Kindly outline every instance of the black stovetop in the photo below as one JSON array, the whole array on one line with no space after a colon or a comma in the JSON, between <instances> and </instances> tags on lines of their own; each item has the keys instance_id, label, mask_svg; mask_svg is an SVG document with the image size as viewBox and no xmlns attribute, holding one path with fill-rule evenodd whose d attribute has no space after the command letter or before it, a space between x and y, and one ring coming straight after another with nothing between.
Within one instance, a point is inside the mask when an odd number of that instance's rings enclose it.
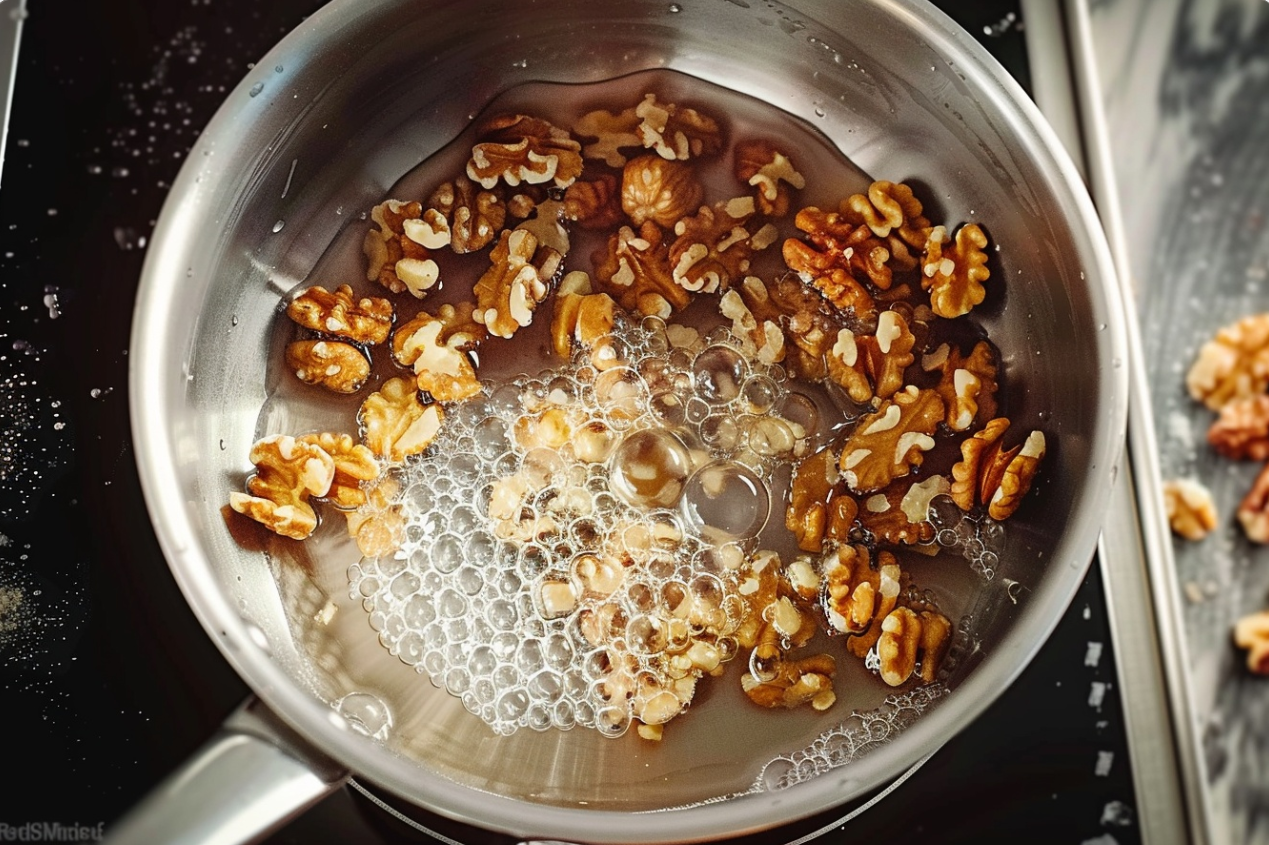
<instances>
[{"instance_id":1,"label":"black stovetop","mask_svg":"<svg viewBox=\"0 0 1269 845\"><path fill-rule=\"evenodd\" d=\"M197 134L252 62L321 3L316 0L140 0L28 0L0 194L0 709L10 733L8 786L0 793L0 841L27 823L109 824L190 754L248 693L188 610L162 558L144 510L133 460L127 412L127 358L131 307L149 234L170 183ZM888 796L824 840L874 842L1026 841L1076 843L1110 835L1119 845L1140 841L1131 817L1133 789L1099 565L1097 561L1054 635L1022 676L974 723ZM344 789L270 838L269 843L398 842L428 841L356 792ZM939 2L1028 85L1017 1ZM839 812L753 838L756 842L788 841L832 822ZM494 837L433 818L426 823L467 842L498 841ZM16 0L0 0L0 15L18 8Z\"/></svg>"}]
</instances>

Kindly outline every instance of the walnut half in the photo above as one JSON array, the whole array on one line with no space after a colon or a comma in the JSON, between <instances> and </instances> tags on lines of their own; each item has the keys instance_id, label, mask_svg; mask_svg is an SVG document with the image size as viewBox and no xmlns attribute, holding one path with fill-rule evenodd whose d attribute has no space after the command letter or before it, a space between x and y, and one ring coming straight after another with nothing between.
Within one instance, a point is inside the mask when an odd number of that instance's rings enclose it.
<instances>
[{"instance_id":1,"label":"walnut half","mask_svg":"<svg viewBox=\"0 0 1269 845\"><path fill-rule=\"evenodd\" d=\"M284 434L261 439L252 447L249 458L257 470L247 483L248 494L231 493L229 503L232 509L261 523L277 534L294 539L305 539L315 530L318 520L308 498L325 496L330 489L336 472L335 462L329 453L314 443L306 443Z\"/></svg>"},{"instance_id":2,"label":"walnut half","mask_svg":"<svg viewBox=\"0 0 1269 845\"><path fill-rule=\"evenodd\" d=\"M1218 520L1216 509L1211 493L1205 486L1192 479L1176 479L1163 482L1163 490L1165 505L1170 526L1175 533L1188 540L1199 540L1206 536L1216 527Z\"/></svg>"}]
</instances>

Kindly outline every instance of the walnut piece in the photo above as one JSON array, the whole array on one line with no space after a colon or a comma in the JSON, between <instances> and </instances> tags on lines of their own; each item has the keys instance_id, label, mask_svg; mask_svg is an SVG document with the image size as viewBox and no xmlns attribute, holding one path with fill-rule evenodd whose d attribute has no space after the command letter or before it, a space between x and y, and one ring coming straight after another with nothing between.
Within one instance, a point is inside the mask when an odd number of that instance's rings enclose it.
<instances>
[{"instance_id":1,"label":"walnut piece","mask_svg":"<svg viewBox=\"0 0 1269 845\"><path fill-rule=\"evenodd\" d=\"M388 555L399 549L405 539L406 521L401 504L396 498L399 492L399 483L390 476L384 476L378 484L366 491L366 501L355 510L346 514L348 533L354 540L361 554L368 558L376 558Z\"/></svg>"},{"instance_id":2,"label":"walnut piece","mask_svg":"<svg viewBox=\"0 0 1269 845\"><path fill-rule=\"evenodd\" d=\"M844 310L854 310L861 320L870 323L873 306L871 295L863 284L870 284L877 290L887 290L892 286L893 277L889 262L891 256L888 248L865 224L852 222L849 217L838 212L825 212L813 206L799 211L794 220L795 226L806 235L806 241L791 237L785 241L782 250L786 265L812 284L837 307Z\"/></svg>"},{"instance_id":3,"label":"walnut piece","mask_svg":"<svg viewBox=\"0 0 1269 845\"><path fill-rule=\"evenodd\" d=\"M829 376L844 389L853 401L862 404L876 398L887 399L904 386L906 369L916 360L912 351L916 340L906 321L898 311L886 310L879 315L875 334L857 335L848 328L840 329L826 359Z\"/></svg>"},{"instance_id":4,"label":"walnut piece","mask_svg":"<svg viewBox=\"0 0 1269 845\"><path fill-rule=\"evenodd\" d=\"M906 476L913 468L922 465L924 454L934 447L933 434L944 415L943 401L934 390L918 390L910 385L881 404L877 411L862 418L843 449L840 461L841 472L848 488L859 493L879 490L896 478Z\"/></svg>"},{"instance_id":5,"label":"walnut piece","mask_svg":"<svg viewBox=\"0 0 1269 845\"><path fill-rule=\"evenodd\" d=\"M727 289L733 280L740 280L749 268L752 254L765 249L773 243L778 234L774 224L754 225L752 233L746 224L756 215L753 197L739 197L700 208L696 215L679 219L674 228L676 239L670 249L670 261L674 281L688 291L709 293Z\"/></svg>"},{"instance_id":6,"label":"walnut piece","mask_svg":"<svg viewBox=\"0 0 1269 845\"><path fill-rule=\"evenodd\" d=\"M821 552L825 539L845 541L858 512L858 506L855 500L843 491L835 453L827 447L806 458L795 467L791 484L789 503L786 510L786 528L795 535L799 549L811 552Z\"/></svg>"},{"instance_id":7,"label":"walnut piece","mask_svg":"<svg viewBox=\"0 0 1269 845\"><path fill-rule=\"evenodd\" d=\"M674 282L670 267L669 248L664 242L661 230L654 223L646 222L636 231L625 225L608 238L606 249L597 251L593 258L596 286L612 296L625 310L648 316L667 318L676 310L683 309L691 300L692 294Z\"/></svg>"},{"instance_id":8,"label":"walnut piece","mask_svg":"<svg viewBox=\"0 0 1269 845\"><path fill-rule=\"evenodd\" d=\"M725 291L719 301L720 314L732 321L732 331L742 342L744 351L749 358L768 364L783 362L786 353L784 332L776 321L768 319L760 323L746 304L744 299L736 289ZM754 284L761 287L762 281L755 277L746 277L744 284Z\"/></svg>"},{"instance_id":9,"label":"walnut piece","mask_svg":"<svg viewBox=\"0 0 1269 845\"><path fill-rule=\"evenodd\" d=\"M503 231L490 256L491 266L474 285L473 292L477 302L472 319L486 327L490 334L505 338L511 337L522 327L530 324L536 307L546 296L549 283L561 263L560 253L548 247L539 248L538 239L530 232L523 229Z\"/></svg>"},{"instance_id":10,"label":"walnut piece","mask_svg":"<svg viewBox=\"0 0 1269 845\"><path fill-rule=\"evenodd\" d=\"M247 483L248 494L231 492L229 503L232 509L261 523L279 535L299 540L307 538L316 528L317 516L308 500L328 493L335 476L335 463L331 455L316 444L301 442L290 436L278 435L259 440L251 449L249 458L257 470Z\"/></svg>"},{"instance_id":11,"label":"walnut piece","mask_svg":"<svg viewBox=\"0 0 1269 845\"><path fill-rule=\"evenodd\" d=\"M289 303L286 310L287 316L301 326L315 331L337 336L362 344L375 345L386 340L392 327L393 309L391 302L384 298L366 297L355 299L350 285L340 285L333 293L318 285L305 290Z\"/></svg>"},{"instance_id":12,"label":"walnut piece","mask_svg":"<svg viewBox=\"0 0 1269 845\"><path fill-rule=\"evenodd\" d=\"M695 110L668 103L659 103L654 93L648 93L642 102L635 107L635 113L640 121L635 130L644 146L654 150L662 159L685 160L694 156L711 155L718 152L722 145L721 133L718 125L713 119Z\"/></svg>"},{"instance_id":13,"label":"walnut piece","mask_svg":"<svg viewBox=\"0 0 1269 845\"><path fill-rule=\"evenodd\" d=\"M620 150L627 147L643 147L643 140L637 129L642 120L633 107L616 114L601 109L587 113L577 120L573 127L574 134L586 138L596 138L594 142L583 146L582 153L586 159L600 159L613 168L623 167L627 160Z\"/></svg>"},{"instance_id":14,"label":"walnut piece","mask_svg":"<svg viewBox=\"0 0 1269 845\"><path fill-rule=\"evenodd\" d=\"M981 430L961 443L962 459L953 466L951 497L962 510L969 511L979 504L987 506L987 513L992 519L1003 520L1014 512L1030 487L1046 448L1044 434L1033 430L1021 445L1005 450L1003 446L1003 436L1010 424L1008 419L998 418L992 420Z\"/></svg>"},{"instance_id":15,"label":"walnut piece","mask_svg":"<svg viewBox=\"0 0 1269 845\"><path fill-rule=\"evenodd\" d=\"M1248 651L1246 662L1248 670L1258 675L1269 675L1269 611L1262 610L1241 617L1234 626L1233 637L1235 645Z\"/></svg>"},{"instance_id":16,"label":"walnut piece","mask_svg":"<svg viewBox=\"0 0 1269 845\"><path fill-rule=\"evenodd\" d=\"M621 208L637 227L650 220L665 228L672 228L677 221L697 207L703 194L703 188L695 177L695 168L678 160L669 160L653 155L644 155L630 161L624 166L621 187Z\"/></svg>"},{"instance_id":17,"label":"walnut piece","mask_svg":"<svg viewBox=\"0 0 1269 845\"><path fill-rule=\"evenodd\" d=\"M336 393L350 394L360 389L369 377L370 363L365 354L356 346L340 341L316 340L303 340L289 343L285 351L286 364L297 377L306 384L319 386Z\"/></svg>"},{"instance_id":18,"label":"walnut piece","mask_svg":"<svg viewBox=\"0 0 1269 845\"><path fill-rule=\"evenodd\" d=\"M427 201L427 207L441 213L447 222L450 232L450 245L454 252L462 254L476 251L485 247L496 237L503 226L506 218L506 205L496 192L485 190L478 190L472 181L464 175L459 175L454 180L438 186Z\"/></svg>"},{"instance_id":19,"label":"walnut piece","mask_svg":"<svg viewBox=\"0 0 1269 845\"><path fill-rule=\"evenodd\" d=\"M945 655L951 640L951 623L943 614L928 610L916 612L906 607L898 607L889 613L882 623L882 632L877 644L880 675L889 686L898 686L909 680L920 663L919 676L924 683L931 683L935 679L939 665Z\"/></svg>"},{"instance_id":20,"label":"walnut piece","mask_svg":"<svg viewBox=\"0 0 1269 845\"><path fill-rule=\"evenodd\" d=\"M771 680L762 681L751 673L746 673L741 677L742 689L754 703L767 708L793 708L808 703L817 711L827 710L837 700L831 682L835 672L835 663L831 655L821 654L797 660L786 660L781 662L775 675Z\"/></svg>"},{"instance_id":21,"label":"walnut piece","mask_svg":"<svg viewBox=\"0 0 1269 845\"><path fill-rule=\"evenodd\" d=\"M430 252L450 244L449 224L441 213L434 209L424 210L420 203L390 199L372 208L371 218L379 227L368 230L363 242L363 251L367 258L367 280L378 282L393 293L409 292L420 299L439 281L439 268Z\"/></svg>"},{"instance_id":22,"label":"walnut piece","mask_svg":"<svg viewBox=\"0 0 1269 845\"><path fill-rule=\"evenodd\" d=\"M789 275L767 282L753 276L745 277L737 289L760 327L772 322L779 325L785 334L785 366L794 377L816 382L826 376L825 356L836 338L839 327L822 297L795 276Z\"/></svg>"},{"instance_id":23,"label":"walnut piece","mask_svg":"<svg viewBox=\"0 0 1269 845\"><path fill-rule=\"evenodd\" d=\"M1186 377L1186 383L1190 396L1213 410L1219 410L1231 400L1263 394L1269 386L1269 312L1245 317L1220 329L1213 338L1202 346Z\"/></svg>"},{"instance_id":24,"label":"walnut piece","mask_svg":"<svg viewBox=\"0 0 1269 845\"><path fill-rule=\"evenodd\" d=\"M1262 461L1269 459L1269 395L1262 395L1232 399L1221 406L1218 418L1212 423L1207 433L1207 440L1221 455L1233 459L1248 459Z\"/></svg>"},{"instance_id":25,"label":"walnut piece","mask_svg":"<svg viewBox=\"0 0 1269 845\"><path fill-rule=\"evenodd\" d=\"M942 376L936 389L944 400L947 410L945 422L952 431L965 432L976 424L983 424L995 417L997 410L995 395L997 388L997 356L992 346L986 341L978 341L968 357L962 356L959 350L946 344L940 346L933 357L942 362L930 369L941 368Z\"/></svg>"},{"instance_id":26,"label":"walnut piece","mask_svg":"<svg viewBox=\"0 0 1269 845\"><path fill-rule=\"evenodd\" d=\"M880 635L880 622L896 604L900 588L900 568L890 552L880 552L874 568L867 546L860 544L843 544L827 554L822 562L822 576L825 587L821 600L826 619L835 632L854 635L848 647L857 657L866 654Z\"/></svg>"},{"instance_id":27,"label":"walnut piece","mask_svg":"<svg viewBox=\"0 0 1269 845\"><path fill-rule=\"evenodd\" d=\"M464 350L468 335L461 332L452 332L446 337L447 326L442 319L423 311L397 329L393 339L393 354L398 363L414 369L418 388L439 402L462 401L480 393L481 386L471 361Z\"/></svg>"},{"instance_id":28,"label":"walnut piece","mask_svg":"<svg viewBox=\"0 0 1269 845\"><path fill-rule=\"evenodd\" d=\"M1237 517L1247 537L1255 543L1269 543L1269 464L1257 476L1251 488L1240 503L1237 512Z\"/></svg>"},{"instance_id":29,"label":"walnut piece","mask_svg":"<svg viewBox=\"0 0 1269 845\"><path fill-rule=\"evenodd\" d=\"M754 196L759 213L771 217L784 217L789 211L791 189L801 189L805 187L805 178L797 171L789 158L778 150L769 140L744 140L737 143L733 152L733 166L738 180L756 189Z\"/></svg>"},{"instance_id":30,"label":"walnut piece","mask_svg":"<svg viewBox=\"0 0 1269 845\"><path fill-rule=\"evenodd\" d=\"M922 287L929 291L931 308L938 316L950 319L966 314L984 300L986 291L982 284L990 277L985 249L988 243L986 236L977 224L966 224L957 231L954 242L950 243L946 227L938 226L931 229L922 261Z\"/></svg>"},{"instance_id":31,"label":"walnut piece","mask_svg":"<svg viewBox=\"0 0 1269 845\"><path fill-rule=\"evenodd\" d=\"M385 381L378 391L369 395L360 408L359 419L365 443L375 455L399 463L410 455L421 453L429 446L438 432L443 419L443 412L438 404L423 405L419 400L414 381L399 377Z\"/></svg>"},{"instance_id":32,"label":"walnut piece","mask_svg":"<svg viewBox=\"0 0 1269 845\"><path fill-rule=\"evenodd\" d=\"M607 369L618 362L610 342L616 319L616 303L607 294L594 293L588 276L583 271L573 271L565 276L557 290L551 330L553 352L567 359L572 354L574 342L592 350L592 361L599 370Z\"/></svg>"},{"instance_id":33,"label":"walnut piece","mask_svg":"<svg viewBox=\"0 0 1269 845\"><path fill-rule=\"evenodd\" d=\"M922 215L923 207L907 184L884 181L874 181L865 194L855 194L842 201L838 211L852 222L865 224L878 238L885 239L890 256L889 262L895 269L914 270L918 262L911 252L914 248L919 254L925 250L930 232L930 221Z\"/></svg>"},{"instance_id":34,"label":"walnut piece","mask_svg":"<svg viewBox=\"0 0 1269 845\"><path fill-rule=\"evenodd\" d=\"M912 545L932 542L935 534L934 528L929 519L929 503L935 496L949 493L951 484L946 477L934 475L915 484L905 479L894 483L881 491L861 500L859 508L859 521L862 528L871 533L877 542L895 545Z\"/></svg>"},{"instance_id":35,"label":"walnut piece","mask_svg":"<svg viewBox=\"0 0 1269 845\"><path fill-rule=\"evenodd\" d=\"M579 143L566 131L540 118L518 114L496 117L485 123L479 133L481 141L473 146L466 170L468 176L486 189L491 189L501 180L514 188L523 182L530 185L551 183L560 188L567 188L581 173L583 165Z\"/></svg>"},{"instance_id":36,"label":"walnut piece","mask_svg":"<svg viewBox=\"0 0 1269 845\"><path fill-rule=\"evenodd\" d=\"M358 443L350 434L322 433L301 436L295 439L300 443L319 447L332 457L334 464L334 475L328 491L320 497L337 507L346 510L354 509L366 503L367 497L364 485L377 479L380 474L380 465L370 448Z\"/></svg>"},{"instance_id":37,"label":"walnut piece","mask_svg":"<svg viewBox=\"0 0 1269 845\"><path fill-rule=\"evenodd\" d=\"M611 229L622 223L625 217L622 205L622 192L617 178L613 174L603 173L593 179L576 181L565 191L563 211L565 218L576 223L585 229Z\"/></svg>"},{"instance_id":38,"label":"walnut piece","mask_svg":"<svg viewBox=\"0 0 1269 845\"><path fill-rule=\"evenodd\" d=\"M1163 492L1166 511L1171 529L1180 536L1189 540L1199 540L1206 536L1217 526L1218 518L1214 501L1210 492L1205 486L1193 479L1174 479L1163 482Z\"/></svg>"}]
</instances>

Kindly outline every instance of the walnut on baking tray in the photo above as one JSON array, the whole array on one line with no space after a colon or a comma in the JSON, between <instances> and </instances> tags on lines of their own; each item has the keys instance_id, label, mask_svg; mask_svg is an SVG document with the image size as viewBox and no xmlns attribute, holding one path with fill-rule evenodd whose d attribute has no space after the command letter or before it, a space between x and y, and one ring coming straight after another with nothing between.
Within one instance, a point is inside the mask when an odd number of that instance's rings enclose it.
<instances>
[{"instance_id":1,"label":"walnut on baking tray","mask_svg":"<svg viewBox=\"0 0 1269 845\"><path fill-rule=\"evenodd\" d=\"M440 212L434 209L425 210L420 202L390 199L373 207L371 217L378 227L369 229L363 241L363 251L367 259L367 280L378 282L393 293L409 292L417 298L422 298L439 281L439 268L431 253L449 244L451 235L448 222Z\"/></svg>"},{"instance_id":2,"label":"walnut on baking tray","mask_svg":"<svg viewBox=\"0 0 1269 845\"><path fill-rule=\"evenodd\" d=\"M755 189L754 198L759 212L769 217L783 217L788 213L791 199L791 190L805 188L805 178L795 168L791 160L768 140L753 139L738 141L733 152L733 166L737 179Z\"/></svg>"},{"instance_id":3,"label":"walnut on baking tray","mask_svg":"<svg viewBox=\"0 0 1269 845\"><path fill-rule=\"evenodd\" d=\"M755 276L746 276L736 289L760 326L772 322L780 326L785 336L785 367L795 377L811 381L821 380L826 374L825 356L836 338L839 326L823 298L797 277L789 274L767 282Z\"/></svg>"},{"instance_id":4,"label":"walnut on baking tray","mask_svg":"<svg viewBox=\"0 0 1269 845\"><path fill-rule=\"evenodd\" d=\"M331 292L320 286L309 287L298 295L287 305L286 312L288 317L301 326L315 331L337 336L359 343L374 345L386 340L391 330L393 319L393 306L387 299L372 297L355 298L350 285L342 285Z\"/></svg>"},{"instance_id":5,"label":"walnut on baking tray","mask_svg":"<svg viewBox=\"0 0 1269 845\"><path fill-rule=\"evenodd\" d=\"M843 448L840 463L842 475L849 489L860 494L881 489L897 478L908 475L914 467L921 466L925 453L934 447L933 434L944 415L943 402L934 390L919 390L911 385L881 403L877 411L862 418Z\"/></svg>"},{"instance_id":6,"label":"walnut on baking tray","mask_svg":"<svg viewBox=\"0 0 1269 845\"><path fill-rule=\"evenodd\" d=\"M439 430L443 419L443 412L438 404L425 405L419 400L416 382L412 379L397 377L386 381L362 403L359 413L359 420L363 433L363 440L375 455L398 463L411 455L421 453L429 446Z\"/></svg>"},{"instance_id":7,"label":"walnut on baking tray","mask_svg":"<svg viewBox=\"0 0 1269 845\"><path fill-rule=\"evenodd\" d=\"M468 176L486 189L492 189L500 180L513 187L525 183L531 185L551 183L560 188L567 188L581 173L583 165L579 143L566 131L541 118L521 114L497 116L484 123L478 131L479 142L473 146L466 170Z\"/></svg>"},{"instance_id":8,"label":"walnut on baking tray","mask_svg":"<svg viewBox=\"0 0 1269 845\"><path fill-rule=\"evenodd\" d=\"M664 243L661 229L649 220L636 231L625 225L609 237L606 248L597 250L593 258L595 270L594 282L600 290L609 294L626 310L646 316L669 317L674 311L684 308L692 300L692 294L674 282L671 270L668 245Z\"/></svg>"},{"instance_id":9,"label":"walnut on baking tray","mask_svg":"<svg viewBox=\"0 0 1269 845\"><path fill-rule=\"evenodd\" d=\"M1261 394L1254 396L1232 399L1221 407L1217 418L1208 429L1207 440L1221 455L1234 459L1269 460L1269 395Z\"/></svg>"},{"instance_id":10,"label":"walnut on baking tray","mask_svg":"<svg viewBox=\"0 0 1269 845\"><path fill-rule=\"evenodd\" d=\"M353 394L364 385L370 374L370 362L362 350L351 344L340 341L326 340L302 340L290 342L285 349L285 362L298 379L307 384L319 386L336 393Z\"/></svg>"},{"instance_id":11,"label":"walnut on baking tray","mask_svg":"<svg viewBox=\"0 0 1269 845\"><path fill-rule=\"evenodd\" d=\"M908 478L893 482L883 490L861 499L858 514L861 527L872 535L877 542L893 545L912 545L932 542L935 534L934 526L929 519L930 502L935 496L949 493L951 484L947 477L935 475L915 483Z\"/></svg>"},{"instance_id":12,"label":"walnut on baking tray","mask_svg":"<svg viewBox=\"0 0 1269 845\"><path fill-rule=\"evenodd\" d=\"M560 253L549 247L539 247L537 238L529 231L518 229L503 231L490 256L491 266L472 287L477 305L472 317L493 335L505 338L511 337L522 327L530 324L536 307L546 296L550 282L561 262Z\"/></svg>"},{"instance_id":13,"label":"walnut on baking tray","mask_svg":"<svg viewBox=\"0 0 1269 845\"><path fill-rule=\"evenodd\" d=\"M595 178L576 181L565 190L563 212L565 218L576 223L584 229L608 229L616 227L626 219L622 206L622 191L617 177L608 173L600 173Z\"/></svg>"},{"instance_id":14,"label":"walnut on baking tray","mask_svg":"<svg viewBox=\"0 0 1269 845\"><path fill-rule=\"evenodd\" d=\"M1193 479L1170 479L1163 482L1162 487L1166 511L1171 529L1178 535L1189 540L1200 540L1212 531L1218 523L1218 517L1213 498L1209 490L1199 482Z\"/></svg>"},{"instance_id":15,"label":"walnut on baking tray","mask_svg":"<svg viewBox=\"0 0 1269 845\"><path fill-rule=\"evenodd\" d=\"M427 201L427 207L440 213L448 223L450 234L449 244L454 252L462 254L479 250L491 243L503 227L507 213L506 205L498 194L489 190L478 190L476 185L464 175L460 175L453 180L442 184L435 189Z\"/></svg>"},{"instance_id":16,"label":"walnut on baking tray","mask_svg":"<svg viewBox=\"0 0 1269 845\"><path fill-rule=\"evenodd\" d=\"M931 228L921 266L922 287L930 292L930 305L936 315L950 319L966 314L984 300L986 291L982 284L990 277L985 249L988 243L986 236L977 224L965 224L957 231L954 241L950 240L945 226Z\"/></svg>"},{"instance_id":17,"label":"walnut on baking tray","mask_svg":"<svg viewBox=\"0 0 1269 845\"><path fill-rule=\"evenodd\" d=\"M619 151L625 147L643 147L643 139L637 131L642 119L636 112L634 106L615 114L602 109L583 114L573 125L573 133L580 137L597 139L591 143L583 145L582 154L587 159L599 159L611 167L620 168L627 162L626 156Z\"/></svg>"},{"instance_id":18,"label":"walnut on baking tray","mask_svg":"<svg viewBox=\"0 0 1269 845\"><path fill-rule=\"evenodd\" d=\"M871 334L857 334L847 328L840 329L835 340L826 357L828 375L845 390L852 400L861 404L871 401L875 397L886 400L904 386L906 369L916 360L912 350L916 340L903 316L896 310L885 310L879 315L875 332Z\"/></svg>"},{"instance_id":19,"label":"walnut on baking tray","mask_svg":"<svg viewBox=\"0 0 1269 845\"><path fill-rule=\"evenodd\" d=\"M916 673L923 683L931 683L935 679L938 668L950 645L952 628L950 621L939 612L931 610L915 611L907 607L897 607L886 616L882 623L877 649L880 676L889 686L900 686Z\"/></svg>"},{"instance_id":20,"label":"walnut on baking tray","mask_svg":"<svg viewBox=\"0 0 1269 845\"><path fill-rule=\"evenodd\" d=\"M727 289L733 280L740 280L749 268L752 255L769 247L779 235L773 223L749 223L756 216L753 197L737 197L714 205L701 207L696 215L679 219L674 228L676 239L670 248L670 262L674 281L687 290L709 293Z\"/></svg>"},{"instance_id":21,"label":"walnut on baking tray","mask_svg":"<svg viewBox=\"0 0 1269 845\"><path fill-rule=\"evenodd\" d=\"M1236 515L1248 539L1261 544L1269 543L1269 465L1265 466L1257 476L1251 488L1240 502Z\"/></svg>"},{"instance_id":22,"label":"walnut on baking tray","mask_svg":"<svg viewBox=\"0 0 1269 845\"><path fill-rule=\"evenodd\" d=\"M334 463L334 476L327 492L320 497L336 507L345 510L356 508L368 501L364 485L377 479L380 474L380 466L373 453L368 447L359 443L349 434L324 432L296 437L299 443L317 446L330 455Z\"/></svg>"},{"instance_id":23,"label":"walnut on baking tray","mask_svg":"<svg viewBox=\"0 0 1269 845\"><path fill-rule=\"evenodd\" d=\"M952 431L965 432L976 424L982 425L996 416L997 406L996 399L998 366L995 350L988 341L978 341L968 357L962 355L958 348L942 343L933 353L923 356L922 365L927 371L940 370L942 374L936 389L944 400L947 410L945 422Z\"/></svg>"},{"instance_id":24,"label":"walnut on baking tray","mask_svg":"<svg viewBox=\"0 0 1269 845\"><path fill-rule=\"evenodd\" d=\"M826 540L845 541L858 514L858 503L843 490L835 451L826 447L804 459L794 469L785 523L788 530L794 534L799 550L819 553Z\"/></svg>"},{"instance_id":25,"label":"walnut on baking tray","mask_svg":"<svg viewBox=\"0 0 1269 845\"><path fill-rule=\"evenodd\" d=\"M953 465L951 497L962 510L969 511L980 505L985 505L991 519L1002 520L1013 514L1029 489L1047 448L1042 431L1032 431L1023 443L1007 450L1003 446L1003 435L1011 423L1007 418L997 418L988 422L985 427L961 443L962 460Z\"/></svg>"},{"instance_id":26,"label":"walnut on baking tray","mask_svg":"<svg viewBox=\"0 0 1269 845\"><path fill-rule=\"evenodd\" d=\"M716 121L692 108L681 107L675 104L658 102L655 94L649 92L635 108L635 114L640 120L635 130L644 146L654 151L664 159L685 160L691 157L716 154L722 147L721 132Z\"/></svg>"},{"instance_id":27,"label":"walnut on baking tray","mask_svg":"<svg viewBox=\"0 0 1269 845\"><path fill-rule=\"evenodd\" d=\"M460 331L447 331L450 327L439 317L423 311L399 328L393 337L393 354L398 364L414 369L418 388L439 402L458 401L470 398L481 392L481 386L472 363L465 351L470 334ZM450 305L452 318L456 319L459 312Z\"/></svg>"},{"instance_id":28,"label":"walnut on baking tray","mask_svg":"<svg viewBox=\"0 0 1269 845\"><path fill-rule=\"evenodd\" d=\"M249 459L255 466L255 472L247 482L247 494L235 492L230 494L229 503L232 509L261 523L277 534L294 539L305 539L316 529L317 517L308 498L326 496L335 477L335 463L331 455L316 444L303 442L286 435L276 435L259 440L251 449Z\"/></svg>"},{"instance_id":29,"label":"walnut on baking tray","mask_svg":"<svg viewBox=\"0 0 1269 845\"><path fill-rule=\"evenodd\" d=\"M1259 675L1269 675L1269 611L1262 610L1240 617L1232 630L1233 641L1237 647L1247 650L1246 665L1249 671Z\"/></svg>"},{"instance_id":30,"label":"walnut on baking tray","mask_svg":"<svg viewBox=\"0 0 1269 845\"><path fill-rule=\"evenodd\" d=\"M665 228L670 228L697 207L703 194L703 188L696 178L694 167L677 160L668 160L655 155L645 155L628 161L623 170L621 189L621 207L634 225L639 226L650 220Z\"/></svg>"},{"instance_id":31,"label":"walnut on baking tray","mask_svg":"<svg viewBox=\"0 0 1269 845\"><path fill-rule=\"evenodd\" d=\"M1269 312L1245 317L1221 328L1214 337L1203 345L1186 376L1186 385L1191 397L1213 410L1219 410L1231 400L1263 394L1269 386Z\"/></svg>"},{"instance_id":32,"label":"walnut on baking tray","mask_svg":"<svg viewBox=\"0 0 1269 845\"><path fill-rule=\"evenodd\" d=\"M827 710L837 700L831 682L835 674L835 662L830 654L817 654L809 657L781 662L773 678L764 681L747 672L741 677L742 689L755 704L770 708L793 708L808 703L817 711Z\"/></svg>"},{"instance_id":33,"label":"walnut on baking tray","mask_svg":"<svg viewBox=\"0 0 1269 845\"><path fill-rule=\"evenodd\" d=\"M842 201L838 211L851 222L864 224L879 238L884 239L890 255L888 260L893 269L910 270L917 268L918 260L910 251L915 250L919 256L925 249L931 228L929 219L924 218L922 205L907 184L876 180L869 187L866 194L855 194Z\"/></svg>"}]
</instances>

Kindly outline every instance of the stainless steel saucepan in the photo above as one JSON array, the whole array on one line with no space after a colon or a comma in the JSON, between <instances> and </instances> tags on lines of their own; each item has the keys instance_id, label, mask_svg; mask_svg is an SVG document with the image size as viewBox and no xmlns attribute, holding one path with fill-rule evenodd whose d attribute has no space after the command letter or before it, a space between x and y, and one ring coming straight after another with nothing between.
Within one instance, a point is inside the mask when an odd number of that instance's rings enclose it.
<instances>
[{"instance_id":1,"label":"stainless steel saucepan","mask_svg":"<svg viewBox=\"0 0 1269 845\"><path fill-rule=\"evenodd\" d=\"M233 841L249 838L333 789L351 772L403 800L448 817L517 836L597 842L686 841L720 838L781 824L842 804L894 780L976 717L1020 672L1064 613L1091 560L1125 425L1124 324L1107 250L1094 210L1072 165L1022 90L966 33L921 0L626 0L618 5L582 0L333 0L272 49L231 94L196 144L173 187L152 240L136 308L130 359L134 440L147 504L170 567L206 631L257 695L191 763L115 831L120 841ZM719 682L655 746L630 735L613 741L585 729L498 734L382 646L347 583L347 566L316 566L294 542L262 543L239 531L224 503L243 484L250 446L283 418L269 411L279 303L302 282L339 284L309 277L331 244L368 225L357 217L390 195L393 184L459 133L497 94L522 82L590 83L652 69L669 69L763 101L821 132L846 158L875 178L913 181L943 222L981 221L995 245L992 304L978 318L1002 352L1009 415L1020 430L1043 429L1051 446L1035 490L1008 524L997 577L984 582L955 555L940 556L938 582L973 632L942 697L861 705L846 691L834 711L773 713L745 706L735 682Z\"/></svg>"}]
</instances>

